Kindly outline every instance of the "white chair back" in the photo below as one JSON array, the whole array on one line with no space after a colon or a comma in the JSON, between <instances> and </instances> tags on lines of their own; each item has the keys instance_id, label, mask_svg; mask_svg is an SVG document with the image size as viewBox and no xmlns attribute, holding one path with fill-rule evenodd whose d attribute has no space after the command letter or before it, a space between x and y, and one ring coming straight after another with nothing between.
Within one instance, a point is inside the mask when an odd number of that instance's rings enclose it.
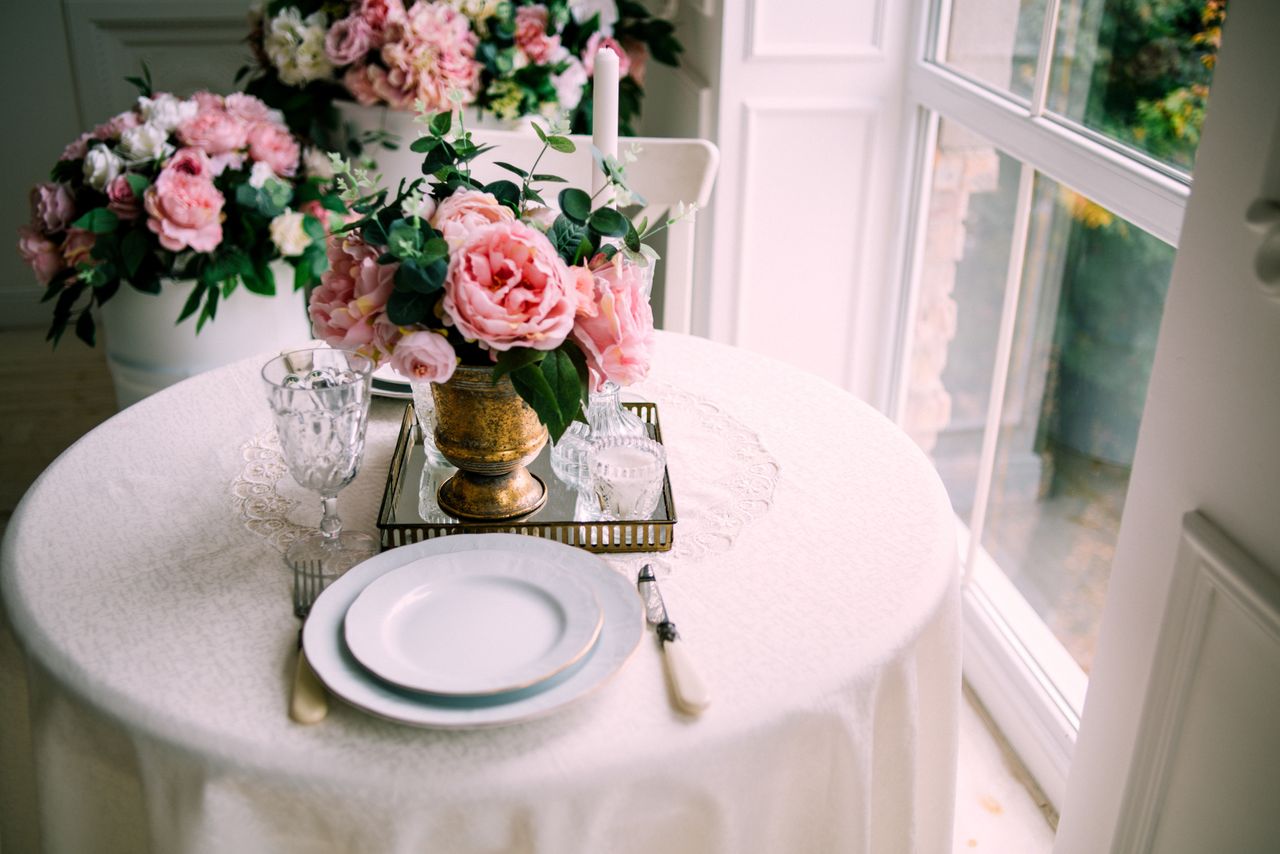
<instances>
[{"instance_id":1,"label":"white chair back","mask_svg":"<svg viewBox=\"0 0 1280 854\"><path fill-rule=\"evenodd\" d=\"M627 165L628 184L647 201L640 215L655 223L677 203L696 204L702 210L709 202L718 166L719 151L707 140L646 137L624 137L620 139L620 151L637 144L640 149L637 162ZM686 218L668 229L663 255L655 280L655 291L661 292L662 314L657 325L668 330L689 333L692 323L694 257L696 218ZM497 146L473 161L473 176L486 183L503 178L519 182L519 177L493 163L500 160L528 171L543 144L531 131L471 130L474 142ZM538 163L536 173L557 175L566 179L569 184L543 183L539 188L552 206L561 188L572 185L590 191L593 162L590 136L573 135L576 151L569 155L549 149Z\"/></svg>"}]
</instances>

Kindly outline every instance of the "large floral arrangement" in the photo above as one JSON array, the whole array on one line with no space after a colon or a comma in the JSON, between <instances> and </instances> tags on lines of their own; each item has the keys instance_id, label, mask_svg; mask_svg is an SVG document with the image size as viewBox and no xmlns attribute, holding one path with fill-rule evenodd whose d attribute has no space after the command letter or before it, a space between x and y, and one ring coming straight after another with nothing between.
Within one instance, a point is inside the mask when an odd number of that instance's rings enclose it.
<instances>
[{"instance_id":1,"label":"large floral arrangement","mask_svg":"<svg viewBox=\"0 0 1280 854\"><path fill-rule=\"evenodd\" d=\"M425 154L424 170L433 177L401 186L393 196L384 190L355 201L368 179L344 163L337 178L362 218L334 235L328 246L330 268L312 294L309 309L315 334L334 346L356 349L413 380L447 383L458 364L493 365L495 381L507 375L556 440L582 412L591 390L607 379L625 385L643 378L648 372L654 325L647 293L656 256L643 241L677 220L682 211L653 225L633 223L612 205L597 206L585 191L570 187L558 193L558 212L539 194L538 184L564 180L509 164L500 164L517 178L482 184L473 177L468 163L483 151L463 128L455 132L451 113L439 113L429 120L429 133L412 146ZM614 196L627 196L625 173L615 158L603 159ZM573 141L533 125L546 150L574 151Z\"/></svg>"},{"instance_id":2,"label":"large floral arrangement","mask_svg":"<svg viewBox=\"0 0 1280 854\"><path fill-rule=\"evenodd\" d=\"M432 112L451 108L450 92L460 93L460 102L502 119L569 114L572 129L589 133L594 57L601 47L611 47L621 56L620 123L623 133L632 132L631 123L639 113L648 57L674 66L682 49L669 22L655 17L634 0L398 0L273 0L253 15L250 42L259 63L246 89L284 112L292 128L310 138L325 139L334 121L331 104L337 97L409 111L419 103Z\"/></svg>"},{"instance_id":3,"label":"large floral arrangement","mask_svg":"<svg viewBox=\"0 0 1280 854\"><path fill-rule=\"evenodd\" d=\"M294 288L316 281L327 266L324 241L331 217L344 217L347 207L333 190L331 161L313 151L304 152L279 115L255 97L243 94L223 96L201 91L186 99L152 91L149 76L136 80L144 92L133 108L117 115L69 144L51 171L51 181L36 185L30 193L32 221L19 230L19 251L46 290L44 300L56 300L49 338L57 342L74 316L76 335L92 346L96 329L91 306L105 304L125 282L142 292L160 293L163 279L194 279L196 283L178 321L198 312L197 331L214 318L219 300L230 296L240 283L253 292L271 296L277 288L269 265L281 257L295 268Z\"/></svg>"}]
</instances>

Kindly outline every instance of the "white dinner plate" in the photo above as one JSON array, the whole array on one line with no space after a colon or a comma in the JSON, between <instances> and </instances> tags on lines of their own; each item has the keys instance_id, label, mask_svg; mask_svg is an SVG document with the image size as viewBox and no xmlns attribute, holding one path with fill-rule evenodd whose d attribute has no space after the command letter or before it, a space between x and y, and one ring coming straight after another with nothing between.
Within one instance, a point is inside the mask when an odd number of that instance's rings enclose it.
<instances>
[{"instance_id":1,"label":"white dinner plate","mask_svg":"<svg viewBox=\"0 0 1280 854\"><path fill-rule=\"evenodd\" d=\"M372 393L376 396L401 399L412 399L412 390L408 381L391 367L389 363L379 367L373 374L371 387Z\"/></svg>"},{"instance_id":2,"label":"white dinner plate","mask_svg":"<svg viewBox=\"0 0 1280 854\"><path fill-rule=\"evenodd\" d=\"M630 580L613 571L596 555L549 540L517 534L477 534L440 537L386 551L354 567L330 585L316 601L305 624L302 642L312 668L330 691L344 701L371 714L395 721L421 727L459 729L501 726L546 715L584 697L614 675L636 650L644 630L643 603ZM553 677L528 689L485 697L437 697L399 688L370 675L349 651L344 638L344 615L367 585L397 568L429 555L456 554L475 560L481 568L498 551L537 556L557 565L589 584L604 616L598 640L585 656Z\"/></svg>"},{"instance_id":3,"label":"white dinner plate","mask_svg":"<svg viewBox=\"0 0 1280 854\"><path fill-rule=\"evenodd\" d=\"M402 687L438 695L479 696L517 691L548 679L583 658L597 638L604 619L591 586L574 573L535 555L509 551L490 551L478 567L473 552L426 556L385 574L365 587L347 611L344 622L346 645L358 661L378 677Z\"/></svg>"}]
</instances>

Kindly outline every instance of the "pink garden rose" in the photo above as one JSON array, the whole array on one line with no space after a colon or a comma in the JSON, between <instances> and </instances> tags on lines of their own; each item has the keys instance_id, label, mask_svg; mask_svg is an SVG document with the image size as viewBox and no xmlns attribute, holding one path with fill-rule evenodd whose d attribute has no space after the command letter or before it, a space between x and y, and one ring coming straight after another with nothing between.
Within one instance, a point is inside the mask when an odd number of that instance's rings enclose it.
<instances>
[{"instance_id":1,"label":"pink garden rose","mask_svg":"<svg viewBox=\"0 0 1280 854\"><path fill-rule=\"evenodd\" d=\"M18 248L23 260L32 270L41 285L47 285L65 266L62 254L58 247L33 226L21 226L19 230Z\"/></svg>"},{"instance_id":2,"label":"pink garden rose","mask_svg":"<svg viewBox=\"0 0 1280 854\"><path fill-rule=\"evenodd\" d=\"M333 346L358 350L376 359L386 354L375 352L375 322L384 314L386 304L394 286L394 278L399 264L377 264L380 252L353 235L330 238L327 248L330 269L321 275L321 284L312 293L309 304L309 313L315 335Z\"/></svg>"},{"instance_id":3,"label":"pink garden rose","mask_svg":"<svg viewBox=\"0 0 1280 854\"><path fill-rule=\"evenodd\" d=\"M225 98L221 95L204 90L194 92L191 98L196 102L199 112L221 111L225 111Z\"/></svg>"},{"instance_id":4,"label":"pink garden rose","mask_svg":"<svg viewBox=\"0 0 1280 854\"><path fill-rule=\"evenodd\" d=\"M136 196L125 175L118 175L106 188L106 193L109 201L107 207L122 220L134 220L142 213L142 199Z\"/></svg>"},{"instance_id":5,"label":"pink garden rose","mask_svg":"<svg viewBox=\"0 0 1280 854\"><path fill-rule=\"evenodd\" d=\"M242 93L233 93L223 98L223 109L231 116L249 125L265 122L271 122L275 120L270 109L258 98Z\"/></svg>"},{"instance_id":6,"label":"pink garden rose","mask_svg":"<svg viewBox=\"0 0 1280 854\"><path fill-rule=\"evenodd\" d=\"M548 35L547 28L549 14L546 6L539 4L518 7L515 17L515 44L534 63L545 64L551 61L560 47L560 37L556 35Z\"/></svg>"},{"instance_id":7,"label":"pink garden rose","mask_svg":"<svg viewBox=\"0 0 1280 854\"><path fill-rule=\"evenodd\" d=\"M211 156L235 152L247 145L248 129L245 123L221 109L208 109L200 112L194 117L183 122L177 129L177 137L184 144L202 149Z\"/></svg>"},{"instance_id":8,"label":"pink garden rose","mask_svg":"<svg viewBox=\"0 0 1280 854\"><path fill-rule=\"evenodd\" d=\"M74 197L69 187L65 184L44 182L36 185L30 192L30 204L33 223L46 233L53 234L64 230L75 217L75 204Z\"/></svg>"},{"instance_id":9,"label":"pink garden rose","mask_svg":"<svg viewBox=\"0 0 1280 854\"><path fill-rule=\"evenodd\" d=\"M393 368L403 376L409 379L443 383L448 381L456 369L458 358L445 336L433 331L414 331L397 340L390 362Z\"/></svg>"},{"instance_id":10,"label":"pink garden rose","mask_svg":"<svg viewBox=\"0 0 1280 854\"><path fill-rule=\"evenodd\" d=\"M83 229L73 228L68 231L61 248L62 258L66 266L75 267L81 264L92 264L91 253L96 241L96 237L93 232Z\"/></svg>"},{"instance_id":11,"label":"pink garden rose","mask_svg":"<svg viewBox=\"0 0 1280 854\"><path fill-rule=\"evenodd\" d=\"M379 96L394 108L406 109L420 98L430 111L450 108L449 92L460 91L463 103L472 103L479 89L481 65L474 59L479 38L471 31L469 20L447 3L416 2L408 10L403 21L390 21L385 28L385 42L379 54L387 70L381 73L369 72L369 80Z\"/></svg>"},{"instance_id":12,"label":"pink garden rose","mask_svg":"<svg viewBox=\"0 0 1280 854\"><path fill-rule=\"evenodd\" d=\"M517 346L549 351L559 346L573 328L577 300L564 265L545 235L524 223L503 221L474 230L463 245L452 253L445 283L444 311L463 335L493 350L504 351Z\"/></svg>"},{"instance_id":13,"label":"pink garden rose","mask_svg":"<svg viewBox=\"0 0 1280 854\"><path fill-rule=\"evenodd\" d=\"M475 190L460 189L439 203L430 221L431 225L441 232L452 250L466 242L472 230L498 222L514 222L516 218L512 210L499 202L496 197L489 193Z\"/></svg>"},{"instance_id":14,"label":"pink garden rose","mask_svg":"<svg viewBox=\"0 0 1280 854\"><path fill-rule=\"evenodd\" d=\"M629 74L631 62L629 55L616 40L597 31L590 36L583 53L583 62L589 76L594 76L595 57L599 50L606 47L612 49L619 58L619 78L625 77Z\"/></svg>"},{"instance_id":15,"label":"pink garden rose","mask_svg":"<svg viewBox=\"0 0 1280 854\"><path fill-rule=\"evenodd\" d=\"M375 33L370 24L360 14L354 14L335 22L325 37L325 51L331 63L336 66L344 66L349 65L363 58L375 45Z\"/></svg>"},{"instance_id":16,"label":"pink garden rose","mask_svg":"<svg viewBox=\"0 0 1280 854\"><path fill-rule=\"evenodd\" d=\"M248 133L249 154L254 160L266 163L279 176L293 176L296 172L301 152L299 145L285 127L271 123L261 123L254 126Z\"/></svg>"},{"instance_id":17,"label":"pink garden rose","mask_svg":"<svg viewBox=\"0 0 1280 854\"><path fill-rule=\"evenodd\" d=\"M89 141L94 138L92 133L83 133L78 138L67 145L64 149L59 158L60 161L76 160L83 160L87 154Z\"/></svg>"},{"instance_id":18,"label":"pink garden rose","mask_svg":"<svg viewBox=\"0 0 1280 854\"><path fill-rule=\"evenodd\" d=\"M214 185L210 160L202 150L184 147L173 155L144 195L144 205L149 217L147 227L158 235L161 246L172 251L180 251L189 247L200 252L211 252L222 240L221 220L224 198Z\"/></svg>"},{"instance_id":19,"label":"pink garden rose","mask_svg":"<svg viewBox=\"0 0 1280 854\"><path fill-rule=\"evenodd\" d=\"M597 317L599 309L596 303L595 284L595 276L585 264L568 268L570 279L577 298L576 316L581 317Z\"/></svg>"},{"instance_id":20,"label":"pink garden rose","mask_svg":"<svg viewBox=\"0 0 1280 854\"><path fill-rule=\"evenodd\" d=\"M649 370L654 339L654 325L652 311L646 294L647 278L645 269L632 263L619 254L607 262L599 255L592 262L595 274L597 314L593 316L579 315L572 336L584 352L596 389L607 379L622 385L629 385L645 378Z\"/></svg>"},{"instance_id":21,"label":"pink garden rose","mask_svg":"<svg viewBox=\"0 0 1280 854\"><path fill-rule=\"evenodd\" d=\"M381 34L389 24L403 21L406 16L405 8L401 0L362 0L358 13L365 21L375 34Z\"/></svg>"},{"instance_id":22,"label":"pink garden rose","mask_svg":"<svg viewBox=\"0 0 1280 854\"><path fill-rule=\"evenodd\" d=\"M343 85L355 100L362 105L371 106L379 103L380 97L378 87L374 85L376 80L385 80L385 71L377 66L373 65L358 65L350 66L343 76Z\"/></svg>"}]
</instances>

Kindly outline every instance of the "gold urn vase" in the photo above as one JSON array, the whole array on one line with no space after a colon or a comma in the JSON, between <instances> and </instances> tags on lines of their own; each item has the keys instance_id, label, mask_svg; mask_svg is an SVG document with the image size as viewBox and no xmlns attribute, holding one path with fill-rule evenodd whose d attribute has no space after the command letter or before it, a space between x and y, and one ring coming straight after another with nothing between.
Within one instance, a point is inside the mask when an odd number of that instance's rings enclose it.
<instances>
[{"instance_id":1,"label":"gold urn vase","mask_svg":"<svg viewBox=\"0 0 1280 854\"><path fill-rule=\"evenodd\" d=\"M436 424L435 437L439 451L458 471L440 486L436 495L441 510L457 518L479 520L511 519L532 513L546 503L546 485L526 468L545 444L549 435L533 410L519 397L509 377L492 382L492 367L459 366L448 383L432 385Z\"/></svg>"}]
</instances>

